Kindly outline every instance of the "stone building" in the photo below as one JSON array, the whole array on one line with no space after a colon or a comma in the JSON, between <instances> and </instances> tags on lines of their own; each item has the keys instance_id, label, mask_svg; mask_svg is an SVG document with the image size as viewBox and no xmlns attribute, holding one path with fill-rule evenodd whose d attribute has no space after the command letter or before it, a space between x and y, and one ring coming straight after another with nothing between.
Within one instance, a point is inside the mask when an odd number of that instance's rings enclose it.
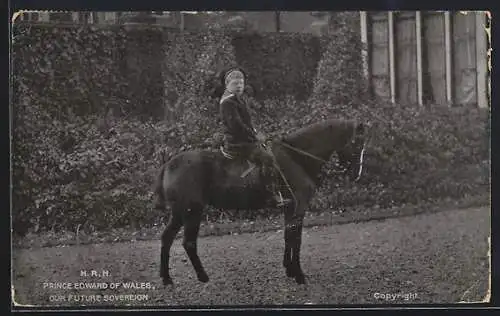
<instances>
[{"instance_id":1,"label":"stone building","mask_svg":"<svg viewBox=\"0 0 500 316\"><path fill-rule=\"evenodd\" d=\"M237 26L241 25L248 29L259 32L307 32L320 35L324 31L328 21L328 12L280 11L263 11L243 12L239 11L227 12L189 12L167 11L132 12L52 12L34 11L22 13L21 20L45 23L67 23L90 24L152 24L178 28L184 30L194 30L212 27Z\"/></svg>"}]
</instances>

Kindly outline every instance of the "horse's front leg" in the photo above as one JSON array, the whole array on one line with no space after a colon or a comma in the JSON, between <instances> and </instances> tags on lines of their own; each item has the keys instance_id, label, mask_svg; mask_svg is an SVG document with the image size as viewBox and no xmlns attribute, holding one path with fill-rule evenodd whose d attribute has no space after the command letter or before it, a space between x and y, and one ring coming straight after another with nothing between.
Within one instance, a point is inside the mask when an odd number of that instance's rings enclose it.
<instances>
[{"instance_id":1,"label":"horse's front leg","mask_svg":"<svg viewBox=\"0 0 500 316\"><path fill-rule=\"evenodd\" d=\"M296 195L297 201L298 204L296 208L293 203L285 207L285 247L283 261L283 266L285 267L287 277L295 277L297 284L305 284L305 277L300 264L300 252L302 237L302 230L305 213L302 200L308 201L305 197L301 197L305 195Z\"/></svg>"},{"instance_id":2,"label":"horse's front leg","mask_svg":"<svg viewBox=\"0 0 500 316\"><path fill-rule=\"evenodd\" d=\"M305 284L305 277L300 264L300 253L302 237L302 233L304 214L299 215L295 214L292 221L291 230L291 244L292 250L291 267L292 273L295 279L298 284Z\"/></svg>"},{"instance_id":3,"label":"horse's front leg","mask_svg":"<svg viewBox=\"0 0 500 316\"><path fill-rule=\"evenodd\" d=\"M305 284L305 277L300 264L300 252L302 237L302 232L304 215L293 214L293 210L288 208L285 212L285 231L284 235L285 239L285 246L283 260L283 267L284 265L287 277L294 277L298 284Z\"/></svg>"},{"instance_id":4,"label":"horse's front leg","mask_svg":"<svg viewBox=\"0 0 500 316\"><path fill-rule=\"evenodd\" d=\"M284 216L285 220L284 222L285 226L284 231L284 240L285 244L283 260L283 267L285 268L287 277L294 277L294 272L292 268L292 242L291 238L292 232L292 220L291 222L292 216L290 208L286 208Z\"/></svg>"}]
</instances>

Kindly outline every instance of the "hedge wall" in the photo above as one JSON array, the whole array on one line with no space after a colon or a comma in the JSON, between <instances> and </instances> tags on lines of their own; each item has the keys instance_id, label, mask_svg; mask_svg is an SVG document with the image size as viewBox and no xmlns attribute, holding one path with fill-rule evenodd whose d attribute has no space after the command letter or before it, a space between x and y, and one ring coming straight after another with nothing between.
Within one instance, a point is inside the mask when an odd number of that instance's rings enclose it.
<instances>
[{"instance_id":1,"label":"hedge wall","mask_svg":"<svg viewBox=\"0 0 500 316\"><path fill-rule=\"evenodd\" d=\"M359 26L359 14L356 12L338 12L332 17L332 21L329 25L330 29L328 38L323 42L324 50L321 60L316 70L315 77L313 81L314 90L309 99L309 103L315 103L325 105L327 103L330 109L336 108L338 104L349 104L355 107L360 105L368 99L369 95L369 90L363 75L362 50L367 48L361 44L358 24ZM309 114L314 119L318 114L315 109Z\"/></svg>"},{"instance_id":2,"label":"hedge wall","mask_svg":"<svg viewBox=\"0 0 500 316\"><path fill-rule=\"evenodd\" d=\"M235 48L236 62L249 71L249 80L257 91L256 95L261 100L272 98L280 98L285 95L290 95L299 100L306 100L312 92L313 86L313 80L322 51L320 38L305 34L283 33L275 34L271 33L267 34L254 33L249 35L240 35L233 38L232 43Z\"/></svg>"},{"instance_id":3,"label":"hedge wall","mask_svg":"<svg viewBox=\"0 0 500 316\"><path fill-rule=\"evenodd\" d=\"M369 206L391 207L403 204L450 198L457 199L469 195L488 193L490 184L489 174L490 170L489 147L489 111L475 108L460 108L452 109L440 107L423 108L379 103L367 103L365 107L354 108L350 107L342 107L336 111L338 117L362 120L372 125L371 133L373 137L366 151L364 169L365 173L358 184L330 181L326 181L323 191L332 193L325 196L325 200L319 200L317 206L323 208L333 205L358 207Z\"/></svg>"},{"instance_id":4,"label":"hedge wall","mask_svg":"<svg viewBox=\"0 0 500 316\"><path fill-rule=\"evenodd\" d=\"M163 149L172 154L193 146L208 145L217 140L219 132L217 102L207 97L204 87L216 68L236 63L243 53L236 47L245 41L229 33L183 34L144 30L80 28L36 27L19 24L14 27L14 120L13 161L14 165L13 220L15 233L23 233L28 230L73 229L80 223L85 230L117 228L129 225L143 226L160 223L166 215L152 210L152 186ZM452 198L487 190L489 185L489 169L488 114L476 109L421 108L366 101L363 97L363 88L343 79L357 78L361 75L356 38L346 26L329 42L321 41L321 62L312 84L304 80L298 85L316 92L308 101L300 101L305 96L291 93L280 98L268 98L281 88L290 92L293 80L274 87L269 82L286 82L286 78L299 78L286 69L286 60L269 63L266 75L253 75L252 83L263 89L266 100L250 98L258 129L273 135L284 133L322 117L333 116L362 119L372 123L374 136L367 153L365 175L359 184L345 183L329 174L329 165L325 169L326 180L312 204L317 210L331 207L373 205L387 206L447 197ZM165 120L160 120L153 110L154 106L170 108ZM295 69L302 71L312 65L310 59ZM256 57L245 64L249 69L258 64ZM211 211L209 220L217 219L221 211Z\"/></svg>"},{"instance_id":5,"label":"hedge wall","mask_svg":"<svg viewBox=\"0 0 500 316\"><path fill-rule=\"evenodd\" d=\"M175 106L195 89L202 91L204 82L223 66L240 64L248 70L251 85L257 90L256 97L261 100L290 94L301 100L307 99L312 91L312 81L321 53L320 40L313 36L300 34L262 35L210 31L204 32L186 32L157 28L129 28L121 26L91 27L79 26L32 25L21 22L14 26L15 52L20 74L32 93L36 93L39 100L58 112L64 112L70 109L78 114L99 113L113 107L118 111L131 115L157 119L170 118L176 111ZM212 58L214 53L218 54L219 59ZM205 63L210 59L214 61L210 65Z\"/></svg>"},{"instance_id":6,"label":"hedge wall","mask_svg":"<svg viewBox=\"0 0 500 316\"><path fill-rule=\"evenodd\" d=\"M53 111L61 115L83 115L91 113L105 113L111 108L128 114L145 116L158 115L159 104L163 103L163 84L158 66L159 60L163 60L161 35L143 30L131 30L127 31L120 27L101 28L42 25L32 25L20 23L14 26L13 55L15 76L27 87L29 95L49 111Z\"/></svg>"}]
</instances>

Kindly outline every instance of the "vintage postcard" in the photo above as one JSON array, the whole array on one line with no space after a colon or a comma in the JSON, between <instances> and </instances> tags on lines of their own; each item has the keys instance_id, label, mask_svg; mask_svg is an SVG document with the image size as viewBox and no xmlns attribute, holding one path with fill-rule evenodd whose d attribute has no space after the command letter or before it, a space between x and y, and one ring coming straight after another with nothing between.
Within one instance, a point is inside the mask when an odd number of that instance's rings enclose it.
<instances>
[{"instance_id":1,"label":"vintage postcard","mask_svg":"<svg viewBox=\"0 0 500 316\"><path fill-rule=\"evenodd\" d=\"M439 304L489 302L491 290L490 118L491 100L491 15L484 11L217 11L81 12L17 10L12 18L11 50L12 230L12 307L17 308L144 308L264 308L357 306Z\"/></svg>"}]
</instances>

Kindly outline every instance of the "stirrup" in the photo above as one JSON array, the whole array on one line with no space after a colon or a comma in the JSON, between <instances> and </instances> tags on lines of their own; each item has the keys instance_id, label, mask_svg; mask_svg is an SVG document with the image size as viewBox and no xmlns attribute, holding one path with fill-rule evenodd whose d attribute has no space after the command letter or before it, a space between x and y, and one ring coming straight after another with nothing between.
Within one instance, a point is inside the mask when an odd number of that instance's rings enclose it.
<instances>
[{"instance_id":1,"label":"stirrup","mask_svg":"<svg viewBox=\"0 0 500 316\"><path fill-rule=\"evenodd\" d=\"M292 201L289 199L284 199L282 194L281 191L278 191L279 199L277 202L277 206L279 207L284 206L290 203Z\"/></svg>"}]
</instances>

